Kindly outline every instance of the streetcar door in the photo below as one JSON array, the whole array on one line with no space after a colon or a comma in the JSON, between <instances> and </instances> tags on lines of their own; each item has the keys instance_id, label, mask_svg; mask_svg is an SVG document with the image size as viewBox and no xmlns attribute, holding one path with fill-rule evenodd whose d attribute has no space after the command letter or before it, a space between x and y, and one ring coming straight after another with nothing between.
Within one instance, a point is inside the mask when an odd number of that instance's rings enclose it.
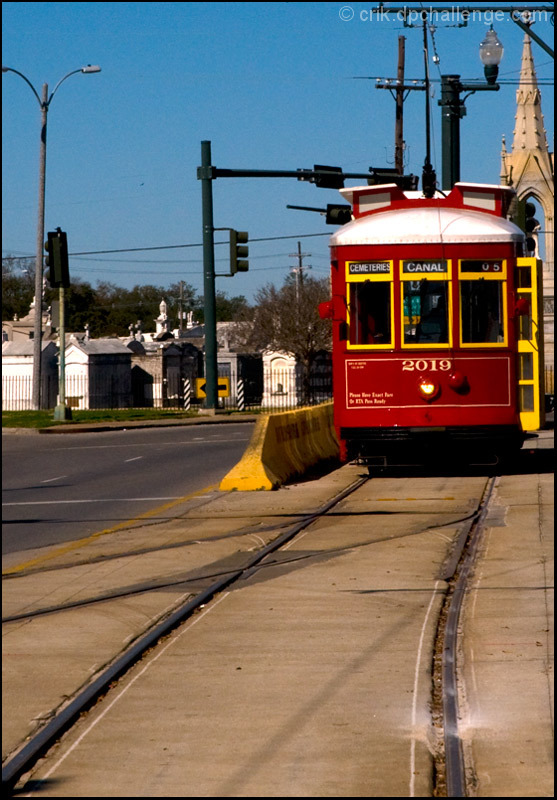
<instances>
[{"instance_id":1,"label":"streetcar door","mask_svg":"<svg viewBox=\"0 0 557 800\"><path fill-rule=\"evenodd\" d=\"M543 340L543 328L540 328L540 320L543 326L542 304L543 300L542 283L542 262L535 258L517 258L516 267L517 314L518 318L518 372L519 408L522 430L538 430L543 426L545 414Z\"/></svg>"}]
</instances>

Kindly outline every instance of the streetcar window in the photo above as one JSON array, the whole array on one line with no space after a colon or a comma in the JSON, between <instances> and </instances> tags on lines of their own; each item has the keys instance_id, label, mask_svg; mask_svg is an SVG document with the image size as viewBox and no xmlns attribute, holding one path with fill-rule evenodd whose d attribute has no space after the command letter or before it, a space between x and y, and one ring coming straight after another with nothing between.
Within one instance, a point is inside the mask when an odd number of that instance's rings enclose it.
<instances>
[{"instance_id":1,"label":"streetcar window","mask_svg":"<svg viewBox=\"0 0 557 800\"><path fill-rule=\"evenodd\" d=\"M461 301L462 343L500 343L504 341L503 286L501 281L479 280L460 282Z\"/></svg>"},{"instance_id":2,"label":"streetcar window","mask_svg":"<svg viewBox=\"0 0 557 800\"><path fill-rule=\"evenodd\" d=\"M448 285L446 281L435 281L427 279L416 281L403 281L404 332L404 344L420 343L427 344L448 343Z\"/></svg>"},{"instance_id":3,"label":"streetcar window","mask_svg":"<svg viewBox=\"0 0 557 800\"><path fill-rule=\"evenodd\" d=\"M519 325L519 333L518 338L522 341L529 341L533 338L532 325L532 319L531 314L523 314L518 317ZM532 297L531 298L531 293L518 293L518 298L524 297L530 305Z\"/></svg>"},{"instance_id":4,"label":"streetcar window","mask_svg":"<svg viewBox=\"0 0 557 800\"><path fill-rule=\"evenodd\" d=\"M350 334L349 339L351 344L370 345L374 344L383 345L391 345L391 283L379 281L366 281L364 282L350 282L349 287L349 300Z\"/></svg>"},{"instance_id":5,"label":"streetcar window","mask_svg":"<svg viewBox=\"0 0 557 800\"><path fill-rule=\"evenodd\" d=\"M520 410L523 412L533 412L535 409L535 397L533 385L522 385L519 387L520 393L519 398Z\"/></svg>"},{"instance_id":6,"label":"streetcar window","mask_svg":"<svg viewBox=\"0 0 557 800\"><path fill-rule=\"evenodd\" d=\"M534 359L532 353L519 353L519 380L534 380Z\"/></svg>"},{"instance_id":7,"label":"streetcar window","mask_svg":"<svg viewBox=\"0 0 557 800\"><path fill-rule=\"evenodd\" d=\"M516 271L517 281L517 287L522 288L529 288L532 286L531 279L531 269L530 265L525 267L517 267Z\"/></svg>"}]
</instances>

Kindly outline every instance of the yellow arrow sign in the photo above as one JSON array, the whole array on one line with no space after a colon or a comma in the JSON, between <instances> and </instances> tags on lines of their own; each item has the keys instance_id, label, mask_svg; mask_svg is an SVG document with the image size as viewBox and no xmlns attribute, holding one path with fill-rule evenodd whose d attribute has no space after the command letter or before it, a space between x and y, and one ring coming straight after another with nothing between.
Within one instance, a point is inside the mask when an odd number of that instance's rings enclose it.
<instances>
[{"instance_id":1,"label":"yellow arrow sign","mask_svg":"<svg viewBox=\"0 0 557 800\"><path fill-rule=\"evenodd\" d=\"M227 377L218 377L218 397L230 397L230 379ZM206 378L196 378L196 398L206 398Z\"/></svg>"}]
</instances>

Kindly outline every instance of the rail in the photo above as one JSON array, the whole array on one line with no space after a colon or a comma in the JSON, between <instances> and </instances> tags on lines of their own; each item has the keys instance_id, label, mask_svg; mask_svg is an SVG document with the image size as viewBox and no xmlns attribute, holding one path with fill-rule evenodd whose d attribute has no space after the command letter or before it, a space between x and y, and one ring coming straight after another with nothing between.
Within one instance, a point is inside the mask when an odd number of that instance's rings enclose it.
<instances>
[{"instance_id":1,"label":"rail","mask_svg":"<svg viewBox=\"0 0 557 800\"><path fill-rule=\"evenodd\" d=\"M280 523L273 528L280 532L277 537L248 558L243 566L221 575L211 582L194 597L190 595L169 617L157 623L110 664L88 685L84 687L35 735L5 761L2 771L2 782L7 792L11 792L19 780L79 717L107 692L113 682L124 674L150 649L198 610L235 582L247 577L254 569L265 566L267 558L369 481L368 476L357 479L316 510L305 515L286 528ZM486 518L497 479L488 478L476 510L469 514L459 536L456 548L440 577L448 583L447 594L439 621L433 671L433 705L437 704L442 714L444 749L436 765L437 779L436 796L442 796L441 784L445 783L447 796L456 797L467 797L467 777L458 725L459 713L456 677L460 611L470 575L478 554ZM441 685L441 695L435 699L437 685ZM52 613L56 609L48 608L41 613ZM158 584L150 588L158 589Z\"/></svg>"},{"instance_id":2,"label":"rail","mask_svg":"<svg viewBox=\"0 0 557 800\"><path fill-rule=\"evenodd\" d=\"M368 477L359 479L336 495L321 507L290 526L279 536L252 556L242 568L229 573L213 582L203 591L177 608L173 614L150 630L110 665L89 685L85 687L35 735L18 751L4 762L2 769L2 784L6 791L11 791L18 781L73 723L107 691L113 681L121 676L163 637L167 635L180 624L231 584L246 576L253 568L261 564L267 556L279 549L317 519L325 514L345 498L367 482Z\"/></svg>"}]
</instances>

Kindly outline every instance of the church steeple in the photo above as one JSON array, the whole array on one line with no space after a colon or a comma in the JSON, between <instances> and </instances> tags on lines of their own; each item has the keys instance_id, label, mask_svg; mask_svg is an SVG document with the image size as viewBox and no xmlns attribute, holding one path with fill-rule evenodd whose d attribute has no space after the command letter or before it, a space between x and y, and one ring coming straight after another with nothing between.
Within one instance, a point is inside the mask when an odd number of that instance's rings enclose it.
<instances>
[{"instance_id":1,"label":"church steeple","mask_svg":"<svg viewBox=\"0 0 557 800\"><path fill-rule=\"evenodd\" d=\"M507 164L508 153L506 147L506 139L504 135L502 136L501 159L501 168L500 177L501 185L511 185L510 177L508 173Z\"/></svg>"},{"instance_id":2,"label":"church steeple","mask_svg":"<svg viewBox=\"0 0 557 800\"><path fill-rule=\"evenodd\" d=\"M524 40L519 88L516 96L517 110L512 151L517 152L521 150L548 150L546 135L541 107L541 95L537 84L537 80L531 48L531 38L526 34Z\"/></svg>"}]
</instances>

